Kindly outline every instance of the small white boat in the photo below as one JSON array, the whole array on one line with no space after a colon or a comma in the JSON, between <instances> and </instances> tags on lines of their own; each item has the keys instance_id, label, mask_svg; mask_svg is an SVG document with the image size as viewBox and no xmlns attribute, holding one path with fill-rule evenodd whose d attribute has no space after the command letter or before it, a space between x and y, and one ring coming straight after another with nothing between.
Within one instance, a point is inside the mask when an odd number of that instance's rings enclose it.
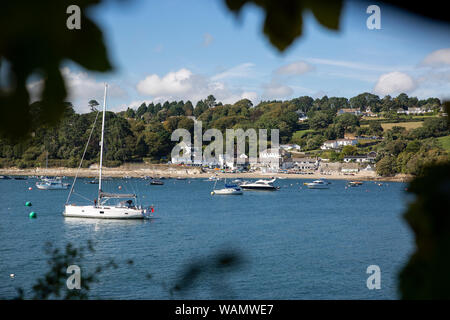
<instances>
[{"instance_id":1,"label":"small white boat","mask_svg":"<svg viewBox=\"0 0 450 320\"><path fill-rule=\"evenodd\" d=\"M313 182L309 183L305 183L306 186L311 189L328 189L329 187L329 183L321 179L319 180L314 180Z\"/></svg>"},{"instance_id":2,"label":"small white boat","mask_svg":"<svg viewBox=\"0 0 450 320\"><path fill-rule=\"evenodd\" d=\"M63 190L68 189L68 188L70 184L62 182L62 179L57 177L58 178L42 178L40 182L36 182L36 187L41 190Z\"/></svg>"},{"instance_id":3,"label":"small white boat","mask_svg":"<svg viewBox=\"0 0 450 320\"><path fill-rule=\"evenodd\" d=\"M213 190L211 194L214 195L242 195L243 193L242 189L238 187L234 188L229 188L217 189Z\"/></svg>"},{"instance_id":4,"label":"small white boat","mask_svg":"<svg viewBox=\"0 0 450 320\"><path fill-rule=\"evenodd\" d=\"M245 190L265 190L272 191L277 190L280 188L273 186L273 184L276 180L276 178L271 179L273 180L258 180L255 182L246 182L240 185L241 188Z\"/></svg>"}]
</instances>

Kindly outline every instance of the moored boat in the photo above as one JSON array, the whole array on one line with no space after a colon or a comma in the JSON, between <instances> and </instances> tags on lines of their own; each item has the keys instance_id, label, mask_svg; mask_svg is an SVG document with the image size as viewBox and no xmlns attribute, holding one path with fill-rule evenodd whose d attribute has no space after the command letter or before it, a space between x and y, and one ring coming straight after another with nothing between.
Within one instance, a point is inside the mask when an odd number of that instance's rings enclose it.
<instances>
[{"instance_id":1,"label":"moored boat","mask_svg":"<svg viewBox=\"0 0 450 320\"><path fill-rule=\"evenodd\" d=\"M329 187L329 183L321 179L317 179L319 180L314 180L314 181L309 183L305 183L306 186L310 189L328 189Z\"/></svg>"},{"instance_id":2,"label":"moored boat","mask_svg":"<svg viewBox=\"0 0 450 320\"><path fill-rule=\"evenodd\" d=\"M41 190L66 190L71 185L67 183L63 183L61 178L57 177L58 178L44 178L40 180L42 181L36 182L36 187Z\"/></svg>"},{"instance_id":3,"label":"moored boat","mask_svg":"<svg viewBox=\"0 0 450 320\"><path fill-rule=\"evenodd\" d=\"M106 106L106 102L107 84L105 87L102 120L102 125L100 145L100 153L99 174L98 183L99 185L97 197L93 201L93 205L76 205L72 203L69 203L71 195L74 191L74 187L78 174L78 170L74 180L74 182L67 198L63 214L65 217L86 218L109 219L139 219L150 218L151 213L154 211L153 207L145 208L136 204L137 200L136 194L107 193L102 190L102 169L104 142L104 134ZM87 149L97 118L96 116L88 141L85 148ZM83 156L79 167L80 168L83 160Z\"/></svg>"},{"instance_id":4,"label":"moored boat","mask_svg":"<svg viewBox=\"0 0 450 320\"><path fill-rule=\"evenodd\" d=\"M245 190L255 190L270 191L274 191L280 189L272 184L276 181L276 178L274 178L270 180L263 180L265 179L258 180L254 182L246 182L241 184L240 187Z\"/></svg>"}]
</instances>

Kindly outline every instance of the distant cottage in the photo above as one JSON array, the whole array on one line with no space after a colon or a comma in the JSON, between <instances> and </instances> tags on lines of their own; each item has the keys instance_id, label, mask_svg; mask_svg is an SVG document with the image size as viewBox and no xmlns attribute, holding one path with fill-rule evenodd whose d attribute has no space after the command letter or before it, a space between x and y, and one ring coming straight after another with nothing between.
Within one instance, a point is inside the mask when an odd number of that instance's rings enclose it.
<instances>
[{"instance_id":1,"label":"distant cottage","mask_svg":"<svg viewBox=\"0 0 450 320\"><path fill-rule=\"evenodd\" d=\"M338 139L336 140L329 140L324 142L321 147L322 150L337 149L337 148L349 145L357 145L358 141L357 139Z\"/></svg>"},{"instance_id":2,"label":"distant cottage","mask_svg":"<svg viewBox=\"0 0 450 320\"><path fill-rule=\"evenodd\" d=\"M357 109L347 108L342 108L344 109L340 109L337 111L337 115L341 115L346 113L351 114L358 116L361 115L361 111Z\"/></svg>"}]
</instances>

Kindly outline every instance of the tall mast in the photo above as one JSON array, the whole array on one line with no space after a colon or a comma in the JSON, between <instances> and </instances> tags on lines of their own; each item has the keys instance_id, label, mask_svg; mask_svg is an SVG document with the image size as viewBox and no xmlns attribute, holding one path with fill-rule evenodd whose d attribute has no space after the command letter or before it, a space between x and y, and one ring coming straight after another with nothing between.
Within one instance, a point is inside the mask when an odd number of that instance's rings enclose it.
<instances>
[{"instance_id":1,"label":"tall mast","mask_svg":"<svg viewBox=\"0 0 450 320\"><path fill-rule=\"evenodd\" d=\"M100 194L102 190L102 164L103 156L104 136L104 132L105 116L106 104L107 86L108 86L105 82L104 97L103 107L102 124L101 139L100 146L101 148L100 153L100 157L99 176L99 187L98 202L100 205Z\"/></svg>"}]
</instances>

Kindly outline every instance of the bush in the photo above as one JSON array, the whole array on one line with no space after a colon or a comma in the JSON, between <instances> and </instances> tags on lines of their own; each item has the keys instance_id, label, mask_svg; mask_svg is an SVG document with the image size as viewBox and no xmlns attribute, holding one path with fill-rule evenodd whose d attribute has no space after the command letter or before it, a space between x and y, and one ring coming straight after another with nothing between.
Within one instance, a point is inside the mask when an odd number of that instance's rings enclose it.
<instances>
[{"instance_id":1,"label":"bush","mask_svg":"<svg viewBox=\"0 0 450 320\"><path fill-rule=\"evenodd\" d=\"M395 157L390 156L386 156L376 163L376 171L378 175L386 177L395 175L397 173L396 166L396 161Z\"/></svg>"}]
</instances>

